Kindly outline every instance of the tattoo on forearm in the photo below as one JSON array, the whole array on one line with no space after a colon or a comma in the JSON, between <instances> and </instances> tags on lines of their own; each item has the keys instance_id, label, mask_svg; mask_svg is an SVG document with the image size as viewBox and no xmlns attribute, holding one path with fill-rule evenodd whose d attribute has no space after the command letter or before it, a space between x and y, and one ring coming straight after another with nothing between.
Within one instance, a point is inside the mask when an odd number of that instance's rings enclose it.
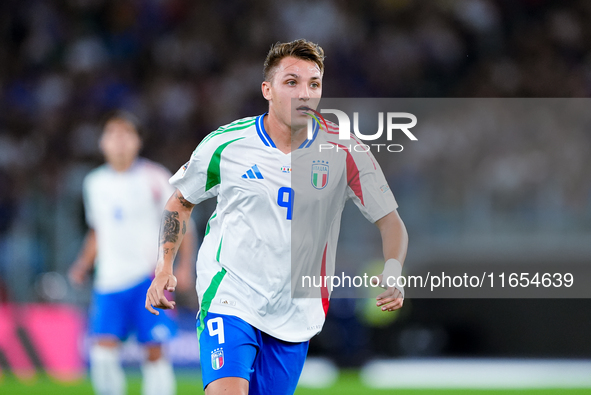
<instances>
[{"instance_id":1,"label":"tattoo on forearm","mask_svg":"<svg viewBox=\"0 0 591 395\"><path fill-rule=\"evenodd\" d=\"M177 211L172 211L164 210L164 214L162 223L161 236L161 244L168 242L176 243L177 242L180 229L179 215Z\"/></svg>"},{"instance_id":2,"label":"tattoo on forearm","mask_svg":"<svg viewBox=\"0 0 591 395\"><path fill-rule=\"evenodd\" d=\"M182 205L186 208L191 208L195 205L185 199L182 195L182 194L177 191L175 194L176 197Z\"/></svg>"},{"instance_id":3,"label":"tattoo on forearm","mask_svg":"<svg viewBox=\"0 0 591 395\"><path fill-rule=\"evenodd\" d=\"M163 248L163 252L165 255L170 253L174 255L176 251L176 249L174 248Z\"/></svg>"},{"instance_id":4,"label":"tattoo on forearm","mask_svg":"<svg viewBox=\"0 0 591 395\"><path fill-rule=\"evenodd\" d=\"M184 220L183 223L182 234L185 235L186 231L186 223Z\"/></svg>"}]
</instances>

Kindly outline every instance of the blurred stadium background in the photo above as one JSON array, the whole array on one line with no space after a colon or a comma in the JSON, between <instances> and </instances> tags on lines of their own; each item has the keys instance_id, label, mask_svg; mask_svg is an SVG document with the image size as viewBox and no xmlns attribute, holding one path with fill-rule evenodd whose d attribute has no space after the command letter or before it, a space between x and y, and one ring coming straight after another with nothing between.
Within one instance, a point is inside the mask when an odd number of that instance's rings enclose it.
<instances>
[{"instance_id":1,"label":"blurred stadium background","mask_svg":"<svg viewBox=\"0 0 591 395\"><path fill-rule=\"evenodd\" d=\"M72 289L64 277L80 246L85 230L81 193L82 177L102 161L97 146L101 115L114 108L126 108L141 117L148 137L142 154L176 171L203 137L218 126L238 118L264 112L267 106L260 94L262 62L271 43L304 37L321 44L327 54L324 97L487 98L588 98L591 85L591 2L584 0L374 0L260 1L122 0L3 0L0 4L0 236L0 392L13 393L89 393L90 387L83 377L86 360L85 315L91 289ZM446 269L457 265L549 262L555 266L590 263L591 228L591 133L562 130L529 131L536 144L523 145L523 136L502 131L469 136L458 134L436 136L415 157L397 161L392 168L385 169L411 237L408 265L429 265ZM590 388L591 304L588 299L409 299L401 312L386 319L370 314L364 300L334 299L323 334L312 340L310 354L320 375L305 378L309 388L335 377L335 365L342 372L331 390L305 390L297 393L389 393L393 390L365 388L396 386L398 371L404 388L430 387L419 394L450 387L488 388L559 387L530 393L584 393L585 389L566 391L567 387ZM182 384L179 393L200 393L193 317L198 307L195 294L178 295L181 334L169 347ZM372 244L375 232L354 207L347 207L343 223L341 256L366 263L380 259L379 246ZM138 351L131 343L124 352L127 369L137 369ZM201 232L213 206L210 201L194 213ZM453 381L458 371L475 378L482 374L478 367L489 373L479 382ZM507 366L527 380L513 382ZM360 232L366 236L364 247L355 248ZM558 371L556 381L547 379ZM139 392L138 381L130 386Z\"/></svg>"}]
</instances>

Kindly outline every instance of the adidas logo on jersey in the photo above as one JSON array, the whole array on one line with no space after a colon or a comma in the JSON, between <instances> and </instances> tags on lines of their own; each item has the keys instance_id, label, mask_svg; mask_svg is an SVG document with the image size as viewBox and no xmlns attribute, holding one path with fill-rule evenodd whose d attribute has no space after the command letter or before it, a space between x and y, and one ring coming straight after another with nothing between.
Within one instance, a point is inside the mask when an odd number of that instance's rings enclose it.
<instances>
[{"instance_id":1,"label":"adidas logo on jersey","mask_svg":"<svg viewBox=\"0 0 591 395\"><path fill-rule=\"evenodd\" d=\"M245 179L264 179L263 175L261 173L258 168L256 164L253 166L248 170L241 177Z\"/></svg>"}]
</instances>

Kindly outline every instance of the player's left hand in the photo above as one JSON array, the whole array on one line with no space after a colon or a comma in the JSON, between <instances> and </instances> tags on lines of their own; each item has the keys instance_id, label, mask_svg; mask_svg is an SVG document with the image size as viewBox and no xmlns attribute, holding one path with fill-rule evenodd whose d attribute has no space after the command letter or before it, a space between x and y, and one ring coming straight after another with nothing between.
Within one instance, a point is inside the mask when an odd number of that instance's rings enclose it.
<instances>
[{"instance_id":1,"label":"player's left hand","mask_svg":"<svg viewBox=\"0 0 591 395\"><path fill-rule=\"evenodd\" d=\"M376 299L377 300L376 305L382 309L382 311L394 311L400 309L403 305L404 300L401 291L394 287L389 287L387 290L377 296ZM375 279L372 281L374 285L381 284L382 282L382 273L376 277L380 280L376 282Z\"/></svg>"},{"instance_id":2,"label":"player's left hand","mask_svg":"<svg viewBox=\"0 0 591 395\"><path fill-rule=\"evenodd\" d=\"M176 303L167 299L164 294L164 289L170 292L174 292L177 284L177 280L175 276L171 274L161 272L156 275L147 292L145 306L147 310L156 315L159 315L159 312L153 308L168 309L174 309Z\"/></svg>"}]
</instances>

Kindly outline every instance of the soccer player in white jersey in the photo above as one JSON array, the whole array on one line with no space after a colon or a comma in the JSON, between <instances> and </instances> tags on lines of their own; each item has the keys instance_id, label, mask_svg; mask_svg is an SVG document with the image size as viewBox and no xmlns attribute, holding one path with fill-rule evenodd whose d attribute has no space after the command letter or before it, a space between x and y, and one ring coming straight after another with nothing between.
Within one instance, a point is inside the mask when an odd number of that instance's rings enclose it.
<instances>
[{"instance_id":1,"label":"soccer player in white jersey","mask_svg":"<svg viewBox=\"0 0 591 395\"><path fill-rule=\"evenodd\" d=\"M328 305L328 289L318 293L322 298L294 298L291 293L292 264L313 262L327 274L333 269L342 205L350 197L370 221L375 222L381 234L386 265L380 281L385 277L399 276L406 253L408 240L405 227L396 210L397 204L373 155L342 150L330 154L330 175L323 173L322 162L311 185L292 179L292 162L313 164L318 159L312 148L315 140L335 144L332 132L315 124L315 138L307 140L307 124L311 109L315 109L321 96L324 53L319 46L303 39L287 43L277 43L271 48L264 65L263 97L269 102L269 112L260 116L241 119L218 129L204 138L185 165L170 180L177 189L166 205L160 242L160 251L156 275L146 296L146 308L157 315L155 308L174 309L174 302L167 300L163 290L174 289L177 280L172 273L172 260L182 238L181 224L188 219L194 206L207 198L217 197L217 206L207 225L197 262L197 289L201 305L197 321L203 382L206 394L293 394L306 357L309 339L321 330ZM403 305L403 290L391 286L378 296L377 307L384 311L394 311ZM295 233L292 226L298 216L304 217L297 224L311 224Z\"/></svg>"},{"instance_id":2,"label":"soccer player in white jersey","mask_svg":"<svg viewBox=\"0 0 591 395\"><path fill-rule=\"evenodd\" d=\"M144 395L173 395L177 389L171 364L163 355L161 344L173 335L175 328L170 318L165 315L157 317L145 311L144 304L145 294L151 282L158 253L156 245L163 208L173 189L168 182L171 173L161 165L138 156L142 144L136 119L132 114L119 111L107 118L100 141L100 147L107 162L86 176L83 188L86 217L89 229L79 256L69 271L70 280L78 286L83 283L91 269L95 267L94 291L89 317L89 327L93 340L90 352L90 370L93 387L97 394L117 395L126 393L125 378L118 355L120 343L133 333L146 350L146 360L142 366ZM177 271L180 289L190 289L193 252L192 235L183 243ZM190 219L185 219L182 230L183 234Z\"/></svg>"}]
</instances>

